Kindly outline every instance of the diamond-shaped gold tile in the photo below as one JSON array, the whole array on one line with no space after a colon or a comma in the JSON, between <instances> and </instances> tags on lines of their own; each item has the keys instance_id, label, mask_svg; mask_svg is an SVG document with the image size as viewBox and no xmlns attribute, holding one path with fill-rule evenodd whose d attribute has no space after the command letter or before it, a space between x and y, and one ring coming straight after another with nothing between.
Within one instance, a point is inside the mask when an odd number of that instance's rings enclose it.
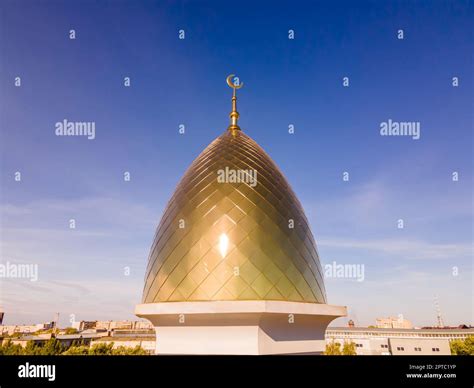
<instances>
[{"instance_id":1,"label":"diamond-shaped gold tile","mask_svg":"<svg viewBox=\"0 0 474 388\"><path fill-rule=\"evenodd\" d=\"M284 276L277 281L277 282L275 286L279 293L285 297L285 298L289 298L290 295L295 291L296 291L294 285Z\"/></svg>"},{"instance_id":2,"label":"diamond-shaped gold tile","mask_svg":"<svg viewBox=\"0 0 474 388\"><path fill-rule=\"evenodd\" d=\"M185 296L181 293L179 289L175 289L174 291L168 300L171 301L183 301L181 300L186 299L186 296Z\"/></svg>"},{"instance_id":3,"label":"diamond-shaped gold tile","mask_svg":"<svg viewBox=\"0 0 474 388\"><path fill-rule=\"evenodd\" d=\"M245 215L245 214L238 206L234 206L228 213L229 217L231 217L234 221L237 224Z\"/></svg>"},{"instance_id":4,"label":"diamond-shaped gold tile","mask_svg":"<svg viewBox=\"0 0 474 388\"><path fill-rule=\"evenodd\" d=\"M252 287L259 296L261 298L262 298L270 291L272 287L272 283L270 283L266 277L262 274L260 274L254 281L251 285Z\"/></svg>"},{"instance_id":5,"label":"diamond-shaped gold tile","mask_svg":"<svg viewBox=\"0 0 474 388\"><path fill-rule=\"evenodd\" d=\"M224 285L231 276L233 276L233 271L231 267L224 261L223 261L213 270L212 274Z\"/></svg>"},{"instance_id":6,"label":"diamond-shaped gold tile","mask_svg":"<svg viewBox=\"0 0 474 388\"><path fill-rule=\"evenodd\" d=\"M210 273L210 271L206 265L202 262L200 262L190 271L189 275L194 282L199 285Z\"/></svg>"},{"instance_id":7,"label":"diamond-shaped gold tile","mask_svg":"<svg viewBox=\"0 0 474 388\"><path fill-rule=\"evenodd\" d=\"M213 296L209 296L202 288L198 287L191 295L187 300L192 301L202 301L211 300L211 297Z\"/></svg>"},{"instance_id":8,"label":"diamond-shaped gold tile","mask_svg":"<svg viewBox=\"0 0 474 388\"><path fill-rule=\"evenodd\" d=\"M226 263L234 268L236 267L240 267L243 263L247 261L247 257L241 252L240 251L238 247L235 247L235 248L231 250L227 256L225 257L225 261Z\"/></svg>"},{"instance_id":9,"label":"diamond-shaped gold tile","mask_svg":"<svg viewBox=\"0 0 474 388\"><path fill-rule=\"evenodd\" d=\"M221 288L222 284L212 273L199 285L200 290L201 289L208 295L212 298L215 293Z\"/></svg>"},{"instance_id":10,"label":"diamond-shaped gold tile","mask_svg":"<svg viewBox=\"0 0 474 388\"><path fill-rule=\"evenodd\" d=\"M247 261L239 268L240 276L243 280L249 284L253 284L252 283L260 274L259 270L249 261Z\"/></svg>"},{"instance_id":11,"label":"diamond-shaped gold tile","mask_svg":"<svg viewBox=\"0 0 474 388\"><path fill-rule=\"evenodd\" d=\"M233 294L228 291L225 287L224 287L219 290L213 295L212 300L229 300L234 298Z\"/></svg>"},{"instance_id":12,"label":"diamond-shaped gold tile","mask_svg":"<svg viewBox=\"0 0 474 388\"><path fill-rule=\"evenodd\" d=\"M227 282L225 285L225 289L233 295L233 299L237 299L240 294L246 289L250 286L239 276L233 275Z\"/></svg>"},{"instance_id":13,"label":"diamond-shaped gold tile","mask_svg":"<svg viewBox=\"0 0 474 388\"><path fill-rule=\"evenodd\" d=\"M257 292L250 287L248 287L239 295L239 299L242 300L259 300L260 298L260 296L256 293Z\"/></svg>"},{"instance_id":14,"label":"diamond-shaped gold tile","mask_svg":"<svg viewBox=\"0 0 474 388\"><path fill-rule=\"evenodd\" d=\"M209 272L212 272L214 269L223 259L217 247L213 247L202 259L201 261Z\"/></svg>"},{"instance_id":15,"label":"diamond-shaped gold tile","mask_svg":"<svg viewBox=\"0 0 474 388\"><path fill-rule=\"evenodd\" d=\"M265 299L270 300L285 300L285 299L278 290L274 287L265 295Z\"/></svg>"},{"instance_id":16,"label":"diamond-shaped gold tile","mask_svg":"<svg viewBox=\"0 0 474 388\"><path fill-rule=\"evenodd\" d=\"M270 262L263 270L263 272L269 281L274 285L278 282L279 279L283 276L283 272L272 262Z\"/></svg>"},{"instance_id":17,"label":"diamond-shaped gold tile","mask_svg":"<svg viewBox=\"0 0 474 388\"><path fill-rule=\"evenodd\" d=\"M178 289L183 297L186 299L193 293L197 286L197 283L191 278L190 274L188 274L179 285Z\"/></svg>"}]
</instances>

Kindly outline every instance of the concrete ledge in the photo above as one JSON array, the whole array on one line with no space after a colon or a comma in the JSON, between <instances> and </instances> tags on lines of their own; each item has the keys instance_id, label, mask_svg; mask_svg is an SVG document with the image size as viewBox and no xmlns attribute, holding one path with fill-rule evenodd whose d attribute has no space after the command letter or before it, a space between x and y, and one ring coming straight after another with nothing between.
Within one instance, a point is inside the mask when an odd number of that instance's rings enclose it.
<instances>
[{"instance_id":1,"label":"concrete ledge","mask_svg":"<svg viewBox=\"0 0 474 388\"><path fill-rule=\"evenodd\" d=\"M205 301L201 302L171 302L140 304L135 307L135 315L145 318L149 315L188 314L213 314L254 313L316 315L333 316L335 318L347 315L347 307L324 304L280 301Z\"/></svg>"}]
</instances>

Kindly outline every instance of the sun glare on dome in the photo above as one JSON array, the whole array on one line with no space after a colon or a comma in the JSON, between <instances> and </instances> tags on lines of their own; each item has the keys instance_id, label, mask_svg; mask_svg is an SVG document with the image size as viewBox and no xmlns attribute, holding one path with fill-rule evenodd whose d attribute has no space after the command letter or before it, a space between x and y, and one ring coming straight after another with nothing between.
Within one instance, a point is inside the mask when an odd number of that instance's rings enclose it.
<instances>
[{"instance_id":1,"label":"sun glare on dome","mask_svg":"<svg viewBox=\"0 0 474 388\"><path fill-rule=\"evenodd\" d=\"M229 239L225 233L224 233L220 235L219 240L219 250L223 258L226 256L228 248L229 243Z\"/></svg>"}]
</instances>

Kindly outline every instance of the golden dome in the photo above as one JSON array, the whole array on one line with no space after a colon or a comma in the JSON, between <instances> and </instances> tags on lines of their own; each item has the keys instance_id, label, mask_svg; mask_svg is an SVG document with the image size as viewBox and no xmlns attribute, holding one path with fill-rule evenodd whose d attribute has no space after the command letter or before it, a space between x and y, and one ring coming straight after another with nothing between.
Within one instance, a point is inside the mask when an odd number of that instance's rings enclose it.
<instances>
[{"instance_id":1,"label":"golden dome","mask_svg":"<svg viewBox=\"0 0 474 388\"><path fill-rule=\"evenodd\" d=\"M275 300L302 302L326 303L326 296L320 263L315 243L301 204L277 166L259 145L239 129L235 120L227 130L210 144L193 162L181 180L168 204L155 235L146 272L142 303L194 301Z\"/></svg>"}]
</instances>

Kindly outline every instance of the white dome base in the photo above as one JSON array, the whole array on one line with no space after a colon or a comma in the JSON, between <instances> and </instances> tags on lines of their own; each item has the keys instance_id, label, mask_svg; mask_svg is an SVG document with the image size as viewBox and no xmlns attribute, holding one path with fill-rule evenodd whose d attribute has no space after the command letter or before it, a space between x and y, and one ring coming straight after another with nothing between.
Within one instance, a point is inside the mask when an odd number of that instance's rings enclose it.
<instances>
[{"instance_id":1,"label":"white dome base","mask_svg":"<svg viewBox=\"0 0 474 388\"><path fill-rule=\"evenodd\" d=\"M156 333L156 354L221 355L305 354L321 354L325 349L325 330L332 320L347 315L347 308L343 306L336 306L324 304L258 300L256 301L220 301L198 302L170 302L141 304L136 306L135 315L147 319L154 325Z\"/></svg>"}]
</instances>

